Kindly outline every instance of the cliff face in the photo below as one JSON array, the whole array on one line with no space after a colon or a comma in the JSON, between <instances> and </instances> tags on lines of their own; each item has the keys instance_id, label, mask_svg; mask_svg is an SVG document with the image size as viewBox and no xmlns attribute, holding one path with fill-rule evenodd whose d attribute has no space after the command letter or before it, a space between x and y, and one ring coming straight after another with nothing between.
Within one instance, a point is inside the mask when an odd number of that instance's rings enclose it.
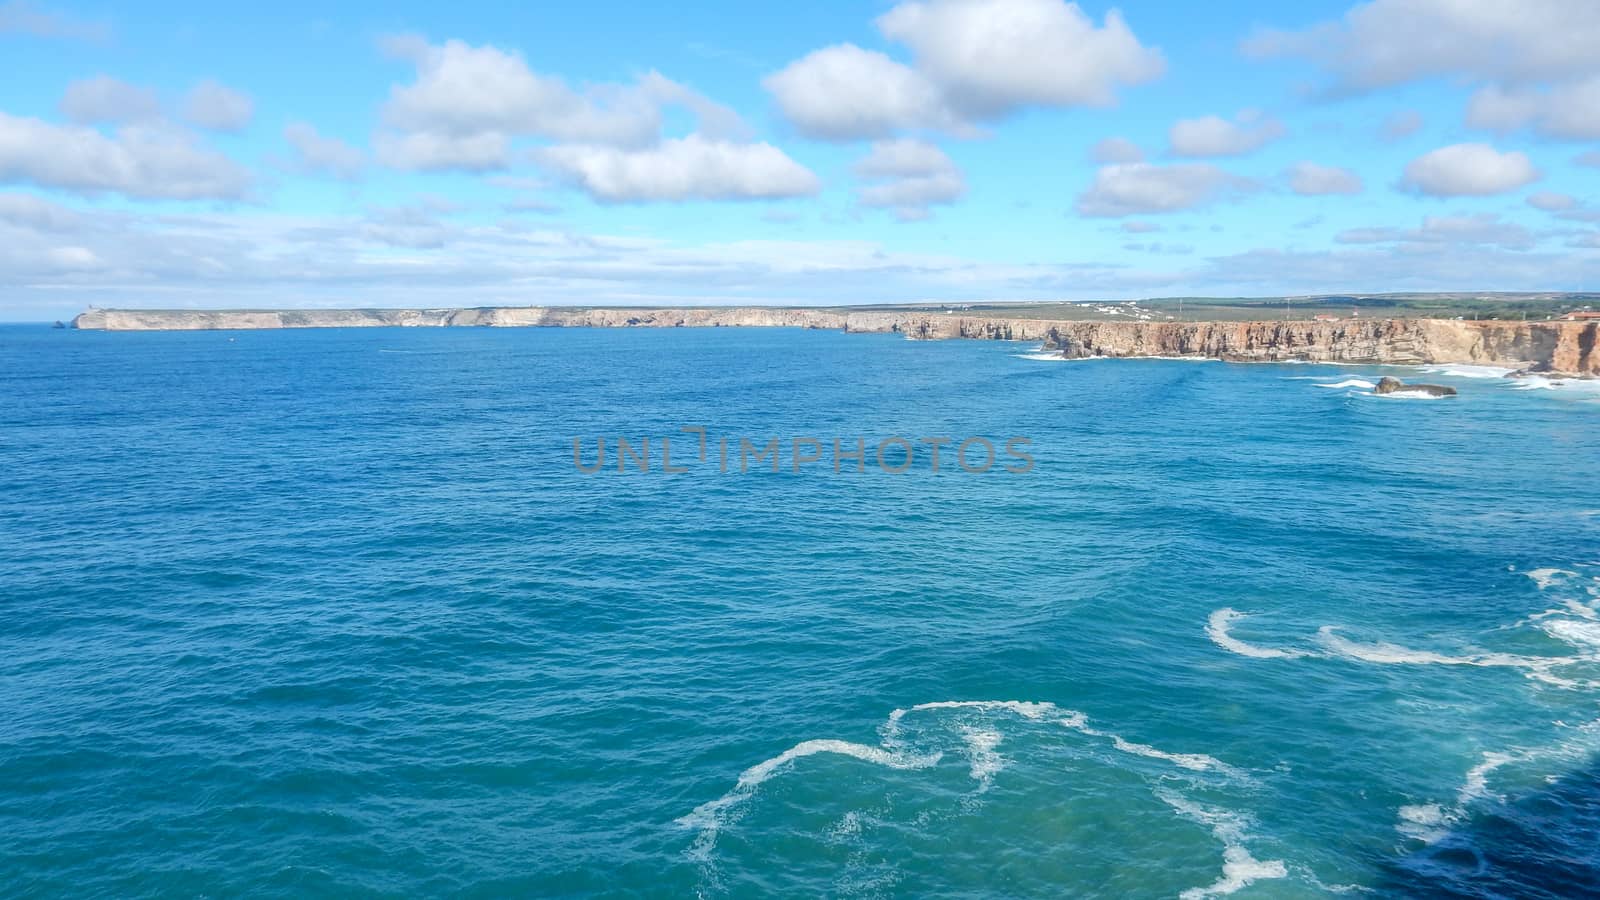
<instances>
[{"instance_id":1,"label":"cliff face","mask_svg":"<svg viewBox=\"0 0 1600 900\"><path fill-rule=\"evenodd\" d=\"M93 309L75 318L74 328L108 330L186 330L345 327L433 327L466 326L519 327L793 327L900 333L912 339L972 339L1038 341L1070 358L1097 357L1203 356L1236 361L1324 361L1404 364L1459 363L1511 366L1574 374L1600 375L1600 324L1577 322L1475 322L1427 319L1353 319L1325 322L1283 321L1235 322L1078 322L893 311L840 312L814 309L758 307L698 308L642 308L489 307L454 309L419 309L214 311Z\"/></svg>"},{"instance_id":2,"label":"cliff face","mask_svg":"<svg viewBox=\"0 0 1600 900\"><path fill-rule=\"evenodd\" d=\"M1161 323L1075 322L1055 323L1045 341L1047 348L1060 350L1066 357L1201 356L1236 361L1283 361L1288 360L1406 364L1459 363L1522 367L1576 374L1600 374L1600 358L1596 346L1597 325L1577 322L1474 322L1426 319L1355 319L1330 322L1261 322Z\"/></svg>"},{"instance_id":3,"label":"cliff face","mask_svg":"<svg viewBox=\"0 0 1600 900\"><path fill-rule=\"evenodd\" d=\"M437 327L460 326L521 327L637 327L754 326L844 328L846 316L817 310L772 308L640 308L485 307L452 309L328 309L239 311L90 309L73 320L75 328L103 330L193 330L349 327Z\"/></svg>"}]
</instances>

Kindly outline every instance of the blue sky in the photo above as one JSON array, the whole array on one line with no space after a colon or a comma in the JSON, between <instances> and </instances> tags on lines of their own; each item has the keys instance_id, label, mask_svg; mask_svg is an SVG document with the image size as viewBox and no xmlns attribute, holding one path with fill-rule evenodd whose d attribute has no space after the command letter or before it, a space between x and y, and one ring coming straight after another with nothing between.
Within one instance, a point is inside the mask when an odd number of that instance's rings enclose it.
<instances>
[{"instance_id":1,"label":"blue sky","mask_svg":"<svg viewBox=\"0 0 1600 900\"><path fill-rule=\"evenodd\" d=\"M640 5L384 4L338 10L291 2L241 12L195 3L94 4L0 1L0 265L0 319L62 318L88 305L163 307L690 303L814 303L1103 298L1402 290L1595 290L1600 279L1600 7L1591 0L1399 0L1195 5L1181 2L1065 3L1060 0L916 0L870 3Z\"/></svg>"}]
</instances>

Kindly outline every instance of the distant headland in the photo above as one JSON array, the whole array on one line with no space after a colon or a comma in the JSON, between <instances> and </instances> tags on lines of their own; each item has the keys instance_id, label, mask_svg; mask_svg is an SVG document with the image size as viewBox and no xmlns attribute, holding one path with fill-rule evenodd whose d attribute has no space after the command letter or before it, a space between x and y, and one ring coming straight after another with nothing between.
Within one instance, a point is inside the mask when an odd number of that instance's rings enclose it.
<instances>
[{"instance_id":1,"label":"distant headland","mask_svg":"<svg viewBox=\"0 0 1600 900\"><path fill-rule=\"evenodd\" d=\"M1285 298L1272 301L1165 300L1096 304L1056 303L843 307L498 307L398 309L163 310L92 308L73 319L74 328L111 331L216 330L376 327L787 327L898 334L917 340L964 338L1040 342L1045 350L1069 357L1200 357L1234 361L1288 361L1411 364L1466 363L1579 376L1600 376L1600 316L1574 309L1573 295L1537 295L1551 302L1534 305L1528 320L1512 318L1519 303L1507 308L1503 294L1472 298L1495 303L1493 318L1469 319L1471 300L1454 309L1441 306L1431 318L1416 307L1420 296L1435 304L1442 295L1384 295L1414 300L1375 306L1370 298Z\"/></svg>"}]
</instances>

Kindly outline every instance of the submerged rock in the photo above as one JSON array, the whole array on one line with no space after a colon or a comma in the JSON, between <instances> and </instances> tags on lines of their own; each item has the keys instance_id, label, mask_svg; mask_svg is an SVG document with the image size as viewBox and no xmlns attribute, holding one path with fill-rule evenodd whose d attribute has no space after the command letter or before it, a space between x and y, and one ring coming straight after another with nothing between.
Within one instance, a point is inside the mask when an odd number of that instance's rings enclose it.
<instances>
[{"instance_id":1,"label":"submerged rock","mask_svg":"<svg viewBox=\"0 0 1600 900\"><path fill-rule=\"evenodd\" d=\"M1374 393L1381 395L1402 392L1408 392L1421 393L1438 397L1458 395L1456 389L1448 386L1422 383L1407 384L1394 377L1383 377L1374 388Z\"/></svg>"}]
</instances>

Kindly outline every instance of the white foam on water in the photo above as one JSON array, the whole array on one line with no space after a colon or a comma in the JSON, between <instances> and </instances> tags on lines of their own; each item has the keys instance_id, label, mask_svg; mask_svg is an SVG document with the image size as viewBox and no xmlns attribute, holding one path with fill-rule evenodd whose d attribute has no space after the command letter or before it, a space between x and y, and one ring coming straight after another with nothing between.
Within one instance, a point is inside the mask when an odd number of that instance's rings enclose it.
<instances>
[{"instance_id":1,"label":"white foam on water","mask_svg":"<svg viewBox=\"0 0 1600 900\"><path fill-rule=\"evenodd\" d=\"M1600 621L1591 620L1561 619L1547 619L1540 626L1549 636L1589 652L1600 651ZM1586 606L1579 609L1588 609Z\"/></svg>"},{"instance_id":2,"label":"white foam on water","mask_svg":"<svg viewBox=\"0 0 1600 900\"><path fill-rule=\"evenodd\" d=\"M719 831L728 821L728 814L740 803L754 794L758 788L780 770L799 759L822 753L838 754L894 769L923 769L935 765L943 757L939 752L923 755L897 753L883 748L832 739L815 739L802 742L777 755L745 770L739 777L734 787L720 798L701 805L690 813L676 820L680 826L699 829L700 833L690 851L690 858L700 861L708 860Z\"/></svg>"},{"instance_id":3,"label":"white foam on water","mask_svg":"<svg viewBox=\"0 0 1600 900\"><path fill-rule=\"evenodd\" d=\"M1453 813L1448 813L1438 803L1401 806L1398 811L1399 821L1395 828L1403 835L1430 844L1436 843L1448 835L1450 826L1455 820Z\"/></svg>"},{"instance_id":4,"label":"white foam on water","mask_svg":"<svg viewBox=\"0 0 1600 900\"><path fill-rule=\"evenodd\" d=\"M837 841L847 841L859 837L862 831L860 815L858 811L852 810L845 813L830 831L830 837Z\"/></svg>"},{"instance_id":5,"label":"white foam on water","mask_svg":"<svg viewBox=\"0 0 1600 900\"><path fill-rule=\"evenodd\" d=\"M1548 656L1527 656L1504 653L1484 653L1458 656L1408 648L1386 642L1360 643L1348 640L1337 634L1337 626L1322 626L1318 632L1318 638L1333 655L1348 659L1381 664L1437 665L1519 669L1528 678L1558 687L1569 689L1595 687L1597 682L1575 680L1558 676L1551 670L1573 664L1600 660L1593 654L1560 657ZM1550 623L1543 628L1550 634Z\"/></svg>"},{"instance_id":6,"label":"white foam on water","mask_svg":"<svg viewBox=\"0 0 1600 900\"><path fill-rule=\"evenodd\" d=\"M1246 846L1248 819L1237 813L1205 807L1167 790L1156 790L1157 796L1183 817L1208 827L1215 838L1223 844L1223 868L1220 876L1212 885L1187 889L1180 894L1181 900L1191 900L1232 894L1259 880L1287 878L1288 866L1281 860L1257 860Z\"/></svg>"},{"instance_id":7,"label":"white foam on water","mask_svg":"<svg viewBox=\"0 0 1600 900\"><path fill-rule=\"evenodd\" d=\"M1207 754L1190 754L1170 753L1151 746L1128 741L1118 735L1110 735L1116 748L1122 752L1167 761L1183 768L1199 771L1220 771L1238 775L1243 773Z\"/></svg>"},{"instance_id":8,"label":"white foam on water","mask_svg":"<svg viewBox=\"0 0 1600 900\"><path fill-rule=\"evenodd\" d=\"M1337 633L1338 626L1326 625L1318 629L1318 639L1333 655L1355 660L1380 664L1449 665L1490 666L1517 666L1523 658L1499 654L1488 654L1480 656L1458 657L1422 650L1416 650L1385 642L1359 643L1346 639Z\"/></svg>"},{"instance_id":9,"label":"white foam on water","mask_svg":"<svg viewBox=\"0 0 1600 900\"><path fill-rule=\"evenodd\" d=\"M1059 353L1042 352L1036 351L1036 352L1017 354L1012 354L1015 358L1042 361L1070 361Z\"/></svg>"},{"instance_id":10,"label":"white foam on water","mask_svg":"<svg viewBox=\"0 0 1600 900\"><path fill-rule=\"evenodd\" d=\"M1231 608L1224 608L1215 611L1209 616L1205 632L1213 643L1235 654L1258 659L1285 659L1302 658L1313 654L1302 651L1262 647L1239 640L1230 635L1230 628L1236 622L1249 616Z\"/></svg>"},{"instance_id":11,"label":"white foam on water","mask_svg":"<svg viewBox=\"0 0 1600 900\"><path fill-rule=\"evenodd\" d=\"M1356 387L1370 390L1376 387L1375 383L1364 379L1356 378L1348 378L1338 382L1326 384L1316 384L1315 386L1320 388L1337 389Z\"/></svg>"},{"instance_id":12,"label":"white foam on water","mask_svg":"<svg viewBox=\"0 0 1600 900\"><path fill-rule=\"evenodd\" d=\"M1600 664L1600 615L1592 607L1568 600L1566 607L1550 610L1516 623L1515 628L1538 620L1540 629L1549 636L1579 650L1577 654L1565 656L1533 656L1495 652L1487 652L1458 655L1415 649L1382 641L1366 643L1353 641L1339 634L1339 625L1325 625L1318 628L1317 636L1322 652L1265 647L1248 643L1232 636L1230 628L1247 614L1228 608L1216 610L1208 618L1206 633L1214 644L1234 654L1259 659L1338 658L1382 665L1434 665L1517 669L1527 678L1568 690L1600 687L1600 681L1562 677L1554 670L1581 663Z\"/></svg>"},{"instance_id":13,"label":"white foam on water","mask_svg":"<svg viewBox=\"0 0 1600 900\"><path fill-rule=\"evenodd\" d=\"M1452 364L1448 365L1428 366L1420 369L1421 372L1456 377L1481 379L1502 378L1518 370L1514 368L1496 366L1476 365L1463 365Z\"/></svg>"},{"instance_id":14,"label":"white foam on water","mask_svg":"<svg viewBox=\"0 0 1600 900\"><path fill-rule=\"evenodd\" d=\"M1400 807L1399 813L1402 819L1415 824L1427 826L1443 824L1446 820L1445 813L1438 804L1425 804L1423 805L1413 805Z\"/></svg>"},{"instance_id":15,"label":"white foam on water","mask_svg":"<svg viewBox=\"0 0 1600 900\"><path fill-rule=\"evenodd\" d=\"M1518 759L1517 755L1500 752L1484 752L1483 761L1469 770L1457 797L1458 806L1464 808L1473 802L1485 799L1499 799L1497 795L1492 794L1488 788L1488 778L1497 769Z\"/></svg>"},{"instance_id":16,"label":"white foam on water","mask_svg":"<svg viewBox=\"0 0 1600 900\"><path fill-rule=\"evenodd\" d=\"M1516 379L1519 383L1514 389L1522 391L1543 390L1582 395L1600 395L1600 379L1557 379L1544 376L1527 376Z\"/></svg>"},{"instance_id":17,"label":"white foam on water","mask_svg":"<svg viewBox=\"0 0 1600 900\"><path fill-rule=\"evenodd\" d=\"M1546 590L1568 577L1576 577L1577 573L1571 571L1552 567L1546 567L1530 570L1524 574L1533 580L1540 590Z\"/></svg>"},{"instance_id":18,"label":"white foam on water","mask_svg":"<svg viewBox=\"0 0 1600 900\"><path fill-rule=\"evenodd\" d=\"M923 711L941 709L975 709L985 711L1009 711L1033 720L1038 720L1061 710L1055 704L1048 702L1018 701L935 701L915 705L908 710L896 710L891 713L891 720L897 721L907 712Z\"/></svg>"},{"instance_id":19,"label":"white foam on water","mask_svg":"<svg viewBox=\"0 0 1600 900\"><path fill-rule=\"evenodd\" d=\"M1117 750L1134 755L1163 760L1191 770L1223 772L1242 776L1240 771L1206 754L1173 753L1147 745L1129 741L1119 735L1092 727L1086 715L1075 710L1066 710L1048 702L1010 701L937 701L913 706L910 711L918 711L940 709L976 709L986 711L1010 711L1031 720L1039 720L1051 715L1058 715L1058 724L1088 736L1110 740ZM890 717L890 726L885 729L888 736L898 738L900 720L908 710L895 710Z\"/></svg>"},{"instance_id":20,"label":"white foam on water","mask_svg":"<svg viewBox=\"0 0 1600 900\"><path fill-rule=\"evenodd\" d=\"M1452 804L1448 806L1437 803L1422 803L1401 806L1397 811L1398 819L1395 827L1399 833L1427 844L1435 844L1449 835L1451 829L1466 819L1469 806L1485 801L1499 801L1504 799L1489 790L1489 778L1494 771L1508 764L1528 758L1528 754L1488 751L1482 754L1482 760L1468 770Z\"/></svg>"},{"instance_id":21,"label":"white foam on water","mask_svg":"<svg viewBox=\"0 0 1600 900\"><path fill-rule=\"evenodd\" d=\"M991 787L994 777L1004 766L1005 760L996 750L1002 739L1002 735L996 730L964 727L961 730L967 750L970 777L979 784L976 792L981 793L985 792Z\"/></svg>"},{"instance_id":22,"label":"white foam on water","mask_svg":"<svg viewBox=\"0 0 1600 900\"><path fill-rule=\"evenodd\" d=\"M1498 770L1510 764L1526 764L1544 760L1561 760L1571 763L1590 758L1595 749L1595 737L1600 728L1600 719L1572 729L1575 733L1573 737L1544 748L1482 752L1481 761L1467 771L1451 806L1434 803L1407 805L1399 808L1396 830L1405 835L1432 845L1448 835L1450 829L1465 821L1472 806L1486 802L1503 804L1505 797L1490 789L1491 776ZM1558 720L1555 725L1573 728ZM1546 776L1548 782L1555 776Z\"/></svg>"},{"instance_id":23,"label":"white foam on water","mask_svg":"<svg viewBox=\"0 0 1600 900\"><path fill-rule=\"evenodd\" d=\"M1370 393L1370 396L1399 399L1433 400L1448 399L1450 395L1442 396L1419 390L1408 390L1402 389L1383 394Z\"/></svg>"},{"instance_id":24,"label":"white foam on water","mask_svg":"<svg viewBox=\"0 0 1600 900\"><path fill-rule=\"evenodd\" d=\"M1049 702L973 700L932 701L891 711L880 731L882 744L876 747L837 739L817 739L802 741L787 750L745 770L725 795L702 804L675 823L699 831L687 855L696 862L709 863L719 831L734 821L741 804L756 794L761 785L800 759L823 753L842 755L895 770L929 769L943 759L942 751L918 753L906 748L902 734L904 718L910 713L943 710L973 710L986 713L1005 712L1036 722L1053 716L1057 724L1086 736L1109 740L1117 751L1166 762L1188 770L1222 773L1232 777L1249 778L1245 773L1206 754L1174 753L1124 739L1121 735L1093 728L1085 714ZM997 727L956 724L969 762L969 776L979 784L975 794L986 792L1007 761L997 750L1004 737Z\"/></svg>"}]
</instances>

